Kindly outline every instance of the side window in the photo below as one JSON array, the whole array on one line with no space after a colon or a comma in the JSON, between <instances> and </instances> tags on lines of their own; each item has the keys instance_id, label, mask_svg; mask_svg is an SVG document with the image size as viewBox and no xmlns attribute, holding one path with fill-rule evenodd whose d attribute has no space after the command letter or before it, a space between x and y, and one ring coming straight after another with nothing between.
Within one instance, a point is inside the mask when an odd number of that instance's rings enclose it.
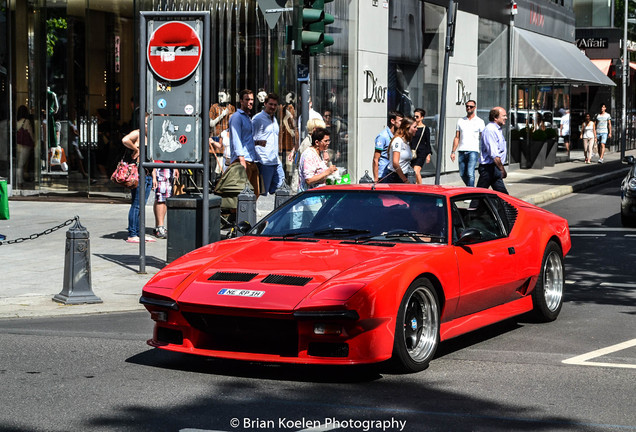
<instances>
[{"instance_id":1,"label":"side window","mask_svg":"<svg viewBox=\"0 0 636 432\"><path fill-rule=\"evenodd\" d=\"M487 241L503 237L507 234L503 230L498 218L494 212L492 207L485 196L470 196L469 199L457 199L452 202L457 211L453 210L453 226L454 230L458 230L457 234L459 235L462 229L473 228L477 229L481 235L481 241ZM456 217L461 220L456 222Z\"/></svg>"},{"instance_id":2,"label":"side window","mask_svg":"<svg viewBox=\"0 0 636 432\"><path fill-rule=\"evenodd\" d=\"M518 211L515 207L498 197L494 195L490 197L490 201L493 206L498 214L504 226L507 235L511 232L513 227L516 220L517 215Z\"/></svg>"}]
</instances>

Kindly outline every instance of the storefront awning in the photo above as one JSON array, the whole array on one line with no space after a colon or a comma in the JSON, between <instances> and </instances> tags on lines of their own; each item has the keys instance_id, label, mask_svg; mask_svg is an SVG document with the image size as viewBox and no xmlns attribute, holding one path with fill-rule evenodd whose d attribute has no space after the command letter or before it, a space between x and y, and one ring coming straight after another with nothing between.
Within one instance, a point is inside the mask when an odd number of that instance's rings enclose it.
<instances>
[{"instance_id":1,"label":"storefront awning","mask_svg":"<svg viewBox=\"0 0 636 432\"><path fill-rule=\"evenodd\" d=\"M512 75L513 79L544 79L548 81L557 81L567 83L575 83L614 86L614 82L603 73L577 48L575 44L518 28L514 28L513 41L514 59Z\"/></svg>"},{"instance_id":2,"label":"storefront awning","mask_svg":"<svg viewBox=\"0 0 636 432\"><path fill-rule=\"evenodd\" d=\"M604 75L608 74L612 59L591 59L591 61Z\"/></svg>"},{"instance_id":3,"label":"storefront awning","mask_svg":"<svg viewBox=\"0 0 636 432\"><path fill-rule=\"evenodd\" d=\"M518 28L514 28L513 39L513 59L511 77L514 81L521 82L553 83L558 84L582 84L616 86L613 82L578 49L575 44ZM504 33L496 39L479 55L478 62L479 78L486 79L490 78L501 79L506 77L505 68L508 43Z\"/></svg>"}]
</instances>

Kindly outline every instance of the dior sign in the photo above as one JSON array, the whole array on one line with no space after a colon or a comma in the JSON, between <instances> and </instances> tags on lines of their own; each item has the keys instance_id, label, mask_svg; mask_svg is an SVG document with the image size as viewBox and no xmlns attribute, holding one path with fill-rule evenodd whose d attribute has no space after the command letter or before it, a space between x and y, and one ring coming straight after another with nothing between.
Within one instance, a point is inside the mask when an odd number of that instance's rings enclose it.
<instances>
[{"instance_id":1,"label":"dior sign","mask_svg":"<svg viewBox=\"0 0 636 432\"><path fill-rule=\"evenodd\" d=\"M471 99L471 92L467 92L464 84L462 79L457 78L459 79L456 79L457 86L457 90L456 105L462 105L466 103L467 101Z\"/></svg>"},{"instance_id":2,"label":"dior sign","mask_svg":"<svg viewBox=\"0 0 636 432\"><path fill-rule=\"evenodd\" d=\"M386 100L387 91L387 87L385 86L378 85L378 79L374 75L373 71L366 69L363 72L365 76L365 95L363 99L364 102L384 103Z\"/></svg>"}]
</instances>

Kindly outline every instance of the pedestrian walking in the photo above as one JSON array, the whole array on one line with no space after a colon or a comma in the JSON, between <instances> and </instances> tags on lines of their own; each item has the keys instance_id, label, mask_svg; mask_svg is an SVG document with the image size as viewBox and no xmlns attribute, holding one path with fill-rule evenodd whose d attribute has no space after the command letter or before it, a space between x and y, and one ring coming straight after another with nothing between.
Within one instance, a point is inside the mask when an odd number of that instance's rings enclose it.
<instances>
[{"instance_id":1,"label":"pedestrian walking","mask_svg":"<svg viewBox=\"0 0 636 432\"><path fill-rule=\"evenodd\" d=\"M389 164L388 149L394 134L400 126L400 125L404 116L400 111L389 111L387 118L387 126L376 136L374 156L372 166L373 176L375 183L387 175L386 168Z\"/></svg>"},{"instance_id":2,"label":"pedestrian walking","mask_svg":"<svg viewBox=\"0 0 636 432\"><path fill-rule=\"evenodd\" d=\"M567 108L561 118L559 128L559 134L563 139L566 150L569 154L570 148L570 110Z\"/></svg>"},{"instance_id":3,"label":"pedestrian walking","mask_svg":"<svg viewBox=\"0 0 636 432\"><path fill-rule=\"evenodd\" d=\"M612 127L611 118L610 114L606 112L606 105L601 103L601 113L596 115L596 131L598 148L598 152L599 156L598 163L604 163L604 156L606 148L607 138L611 139L612 135Z\"/></svg>"},{"instance_id":4,"label":"pedestrian walking","mask_svg":"<svg viewBox=\"0 0 636 432\"><path fill-rule=\"evenodd\" d=\"M481 152L477 187L485 188L492 187L493 190L507 194L508 193L503 180L508 176L504 165L506 161L507 151L507 145L503 134L502 129L507 119L507 114L505 109L501 107L495 107L489 111L489 124L485 126L480 142L480 148Z\"/></svg>"},{"instance_id":5,"label":"pedestrian walking","mask_svg":"<svg viewBox=\"0 0 636 432\"><path fill-rule=\"evenodd\" d=\"M410 163L413 157L410 145L410 143L417 130L417 123L413 117L407 116L402 119L400 127L396 132L391 142L388 150L390 163L387 167L388 174L379 181L382 183L408 183L408 179L407 174L411 168Z\"/></svg>"},{"instance_id":6,"label":"pedestrian walking","mask_svg":"<svg viewBox=\"0 0 636 432\"><path fill-rule=\"evenodd\" d=\"M459 170L459 174L466 186L473 187L475 184L475 171L479 157L480 137L485 128L485 124L483 120L476 115L476 103L473 99L466 102L465 108L468 115L458 120L456 128L456 132L450 157L454 163L457 157Z\"/></svg>"},{"instance_id":7,"label":"pedestrian walking","mask_svg":"<svg viewBox=\"0 0 636 432\"><path fill-rule=\"evenodd\" d=\"M284 181L285 176L279 156L279 125L275 115L278 109L279 99L278 95L274 93L270 93L265 97L263 110L252 118L252 125L255 147L260 159L259 170L262 178L264 191L265 194L274 194Z\"/></svg>"},{"instance_id":8,"label":"pedestrian walking","mask_svg":"<svg viewBox=\"0 0 636 432\"><path fill-rule=\"evenodd\" d=\"M167 229L165 223L165 219L167 211L167 199L172 196L173 187L173 183L179 176L179 172L177 169L163 168L155 168L152 172L152 187L155 192L155 200L153 205L153 209L155 217L155 226L154 233L155 237L162 239L167 239ZM162 162L158 160L154 162Z\"/></svg>"},{"instance_id":9,"label":"pedestrian walking","mask_svg":"<svg viewBox=\"0 0 636 432\"><path fill-rule=\"evenodd\" d=\"M128 215L128 237L126 242L131 243L140 243L140 208L141 202L139 194L139 185L131 190L131 206ZM127 134L122 140L123 145L132 150L132 160L138 163L139 159L139 144L140 130L136 129ZM143 202L143 206L147 201L152 189L152 176L146 173L145 180L145 196ZM146 242L155 242L156 240L149 236L144 236ZM147 135L147 125L148 117L146 114L145 125L145 132Z\"/></svg>"},{"instance_id":10,"label":"pedestrian walking","mask_svg":"<svg viewBox=\"0 0 636 432\"><path fill-rule=\"evenodd\" d=\"M588 112L584 117L584 121L582 125L582 134L584 146L585 163L587 164L591 163L591 160L594 149L594 145L597 139L597 131L595 122L591 120L591 116Z\"/></svg>"},{"instance_id":11,"label":"pedestrian walking","mask_svg":"<svg viewBox=\"0 0 636 432\"><path fill-rule=\"evenodd\" d=\"M330 133L328 129L324 128L316 128L311 137L312 141L312 145L304 151L301 155L299 163L299 191L304 191L325 184L327 177L337 171L337 167L334 165L328 166L324 159L324 154L328 149L330 142Z\"/></svg>"},{"instance_id":12,"label":"pedestrian walking","mask_svg":"<svg viewBox=\"0 0 636 432\"><path fill-rule=\"evenodd\" d=\"M415 180L416 184L422 184L421 171L424 165L430 163L431 159L430 130L423 122L423 120L426 114L425 110L421 108L416 108L414 114L417 126L416 132L412 139L410 146L414 155L411 164L415 174Z\"/></svg>"},{"instance_id":13,"label":"pedestrian walking","mask_svg":"<svg viewBox=\"0 0 636 432\"><path fill-rule=\"evenodd\" d=\"M252 123L250 115L254 102L254 94L250 89L245 89L240 92L239 96L240 108L230 117L229 124L230 139L231 163L239 162L245 168L248 179L254 190L254 193L258 199L260 192L260 176L257 164L259 157L256 151L253 136Z\"/></svg>"}]
</instances>

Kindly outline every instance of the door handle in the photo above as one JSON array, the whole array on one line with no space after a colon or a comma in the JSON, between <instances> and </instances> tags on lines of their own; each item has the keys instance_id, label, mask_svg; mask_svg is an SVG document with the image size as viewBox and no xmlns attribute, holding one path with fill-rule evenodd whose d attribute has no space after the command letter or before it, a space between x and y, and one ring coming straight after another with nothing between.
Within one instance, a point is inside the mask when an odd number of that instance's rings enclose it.
<instances>
[{"instance_id":1,"label":"door handle","mask_svg":"<svg viewBox=\"0 0 636 432\"><path fill-rule=\"evenodd\" d=\"M509 247L508 249L508 253L511 255L514 255L515 254L515 250L514 247Z\"/></svg>"}]
</instances>

